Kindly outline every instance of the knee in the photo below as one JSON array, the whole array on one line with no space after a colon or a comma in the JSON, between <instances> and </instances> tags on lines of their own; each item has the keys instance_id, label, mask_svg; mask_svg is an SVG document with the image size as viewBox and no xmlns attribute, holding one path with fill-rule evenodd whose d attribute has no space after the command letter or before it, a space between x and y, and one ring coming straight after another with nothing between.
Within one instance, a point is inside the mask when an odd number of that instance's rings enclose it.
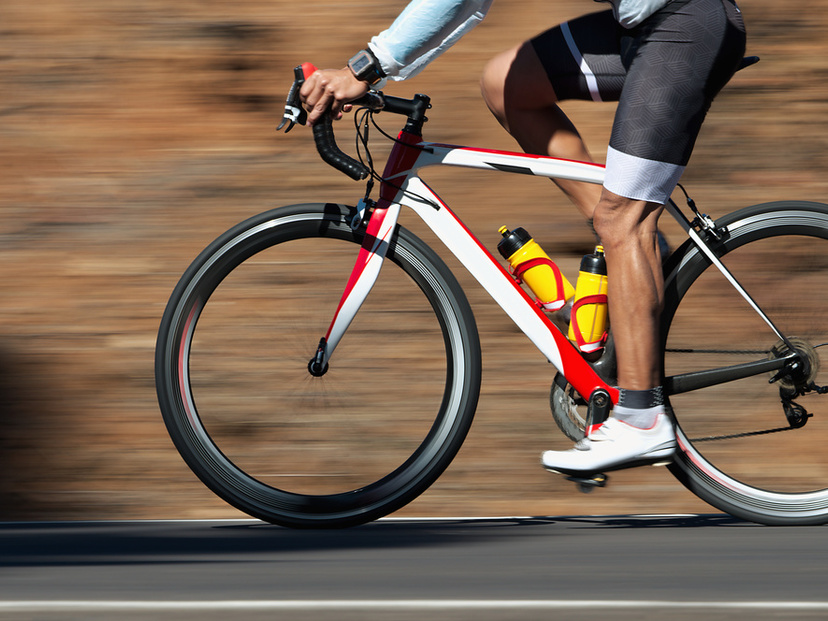
<instances>
[{"instance_id":1,"label":"knee","mask_svg":"<svg viewBox=\"0 0 828 621\"><path fill-rule=\"evenodd\" d=\"M499 55L490 60L484 68L480 81L481 94L490 111L499 119L504 118L506 109L505 94L505 83L514 53L510 50Z\"/></svg>"},{"instance_id":2,"label":"knee","mask_svg":"<svg viewBox=\"0 0 828 621\"><path fill-rule=\"evenodd\" d=\"M605 248L620 247L643 238L648 238L656 234L657 223L662 207L655 204L621 197L608 192L604 191L600 200L593 213L593 225L595 233Z\"/></svg>"},{"instance_id":3,"label":"knee","mask_svg":"<svg viewBox=\"0 0 828 621\"><path fill-rule=\"evenodd\" d=\"M623 221L619 216L622 212L620 202L609 199L603 195L601 199L594 209L592 222L594 231L601 243L606 248L610 248L617 245L624 237L630 233Z\"/></svg>"}]
</instances>

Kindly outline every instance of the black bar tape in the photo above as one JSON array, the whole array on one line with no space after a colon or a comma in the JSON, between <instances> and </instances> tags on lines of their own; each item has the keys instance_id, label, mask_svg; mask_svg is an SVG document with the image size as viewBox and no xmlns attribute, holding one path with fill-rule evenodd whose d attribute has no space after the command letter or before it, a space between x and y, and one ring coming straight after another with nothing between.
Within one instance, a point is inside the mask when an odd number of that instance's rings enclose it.
<instances>
[{"instance_id":1,"label":"black bar tape","mask_svg":"<svg viewBox=\"0 0 828 621\"><path fill-rule=\"evenodd\" d=\"M370 169L359 161L342 152L338 147L335 140L333 129L333 122L330 112L326 112L313 127L313 135L320 157L328 164L355 180L362 180L368 177L370 173Z\"/></svg>"}]
</instances>

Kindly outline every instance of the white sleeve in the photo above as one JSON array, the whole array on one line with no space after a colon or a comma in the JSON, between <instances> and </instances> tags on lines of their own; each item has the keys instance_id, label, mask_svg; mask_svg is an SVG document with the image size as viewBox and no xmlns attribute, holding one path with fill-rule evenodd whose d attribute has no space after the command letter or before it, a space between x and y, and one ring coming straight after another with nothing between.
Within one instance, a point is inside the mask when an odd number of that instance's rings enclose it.
<instances>
[{"instance_id":1,"label":"white sleeve","mask_svg":"<svg viewBox=\"0 0 828 621\"><path fill-rule=\"evenodd\" d=\"M370 50L376 56L390 80L404 80L417 74L430 62L445 51L464 35L483 20L493 0L413 0L397 18L389 28L373 38L369 43Z\"/></svg>"},{"instance_id":2,"label":"white sleeve","mask_svg":"<svg viewBox=\"0 0 828 621\"><path fill-rule=\"evenodd\" d=\"M670 0L597 0L597 1L611 3L616 20L624 27L629 29L639 24L651 15L668 4Z\"/></svg>"}]
</instances>

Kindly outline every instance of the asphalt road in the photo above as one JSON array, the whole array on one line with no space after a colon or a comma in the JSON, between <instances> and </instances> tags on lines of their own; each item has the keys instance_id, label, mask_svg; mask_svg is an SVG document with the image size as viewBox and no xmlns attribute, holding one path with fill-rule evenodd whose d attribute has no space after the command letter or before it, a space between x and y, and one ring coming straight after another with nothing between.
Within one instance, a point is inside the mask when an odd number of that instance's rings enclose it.
<instances>
[{"instance_id":1,"label":"asphalt road","mask_svg":"<svg viewBox=\"0 0 828 621\"><path fill-rule=\"evenodd\" d=\"M339 531L293 531L253 521L211 521L0 524L0 618L5 619L324 619L664 619L828 619L828 528L769 528L741 522L722 515L404 520L384 520L358 528Z\"/></svg>"}]
</instances>

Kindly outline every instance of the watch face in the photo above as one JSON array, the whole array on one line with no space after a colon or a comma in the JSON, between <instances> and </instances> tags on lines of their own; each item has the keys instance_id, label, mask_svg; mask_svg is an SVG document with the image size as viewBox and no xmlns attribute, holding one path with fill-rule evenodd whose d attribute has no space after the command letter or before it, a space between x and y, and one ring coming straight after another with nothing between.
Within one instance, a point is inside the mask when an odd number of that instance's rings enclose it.
<instances>
[{"instance_id":1,"label":"watch face","mask_svg":"<svg viewBox=\"0 0 828 621\"><path fill-rule=\"evenodd\" d=\"M351 62L351 67L353 71L357 74L361 74L365 70L372 66L372 59L368 55L363 53L353 58Z\"/></svg>"}]
</instances>

